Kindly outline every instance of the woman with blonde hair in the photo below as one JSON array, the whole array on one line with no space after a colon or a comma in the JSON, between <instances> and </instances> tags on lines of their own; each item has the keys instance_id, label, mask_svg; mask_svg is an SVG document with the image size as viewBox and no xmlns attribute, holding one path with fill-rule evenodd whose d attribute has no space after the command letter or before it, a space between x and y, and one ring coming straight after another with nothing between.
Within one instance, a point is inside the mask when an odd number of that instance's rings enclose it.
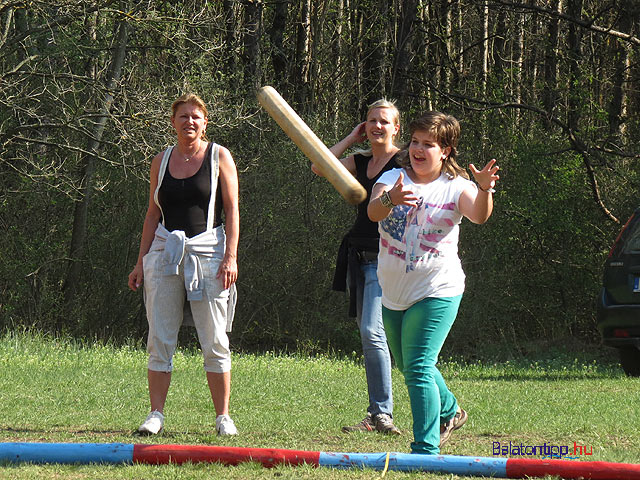
<instances>
[{"instance_id":1,"label":"woman with blonde hair","mask_svg":"<svg viewBox=\"0 0 640 480\"><path fill-rule=\"evenodd\" d=\"M158 434L164 427L164 407L171 380L172 362L180 326L188 318L195 325L202 350L207 381L216 412L216 431L221 435L236 435L238 430L229 415L231 357L227 333L230 329L235 303L235 283L238 275L237 252L239 232L238 183L236 166L230 153L226 148L208 141L205 136L208 114L205 104L196 94L185 94L172 104L171 124L177 134L177 144L157 154L151 164L149 202L144 222L137 264L129 275L128 286L135 291L143 284L149 329L147 348L148 354L148 382L151 411L138 430L142 434Z\"/></svg>"},{"instance_id":2,"label":"woman with blonde hair","mask_svg":"<svg viewBox=\"0 0 640 480\"><path fill-rule=\"evenodd\" d=\"M394 141L400 130L400 116L398 110L392 102L382 98L369 106L365 121L357 125L352 132L330 149L338 159L353 145L368 140L370 149L359 151L339 160L363 186L367 192L367 199L357 206L356 221L344 238L339 250L333 286L334 290L350 292L350 316L355 317L359 328L363 350L369 401L366 416L358 424L342 427L343 432L373 431L400 435L400 430L393 424L393 403L391 377L391 361L382 320L380 288L376 274L379 236L376 223L370 221L367 215L367 206L372 187L384 172L398 166L396 162L399 150ZM322 173L313 165L312 170L318 175Z\"/></svg>"}]
</instances>

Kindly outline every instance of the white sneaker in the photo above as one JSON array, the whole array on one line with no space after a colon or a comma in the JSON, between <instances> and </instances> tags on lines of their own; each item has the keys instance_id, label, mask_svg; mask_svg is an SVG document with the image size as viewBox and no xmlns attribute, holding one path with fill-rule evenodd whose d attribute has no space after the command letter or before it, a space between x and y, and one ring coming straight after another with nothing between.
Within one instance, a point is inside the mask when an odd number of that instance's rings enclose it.
<instances>
[{"instance_id":1,"label":"white sneaker","mask_svg":"<svg viewBox=\"0 0 640 480\"><path fill-rule=\"evenodd\" d=\"M216 430L219 435L237 435L238 432L233 420L231 419L229 415L219 415L216 419Z\"/></svg>"},{"instance_id":2,"label":"white sneaker","mask_svg":"<svg viewBox=\"0 0 640 480\"><path fill-rule=\"evenodd\" d=\"M154 410L148 415L142 425L138 429L138 433L146 435L154 435L159 433L163 429L164 423L164 416L160 411Z\"/></svg>"}]
</instances>

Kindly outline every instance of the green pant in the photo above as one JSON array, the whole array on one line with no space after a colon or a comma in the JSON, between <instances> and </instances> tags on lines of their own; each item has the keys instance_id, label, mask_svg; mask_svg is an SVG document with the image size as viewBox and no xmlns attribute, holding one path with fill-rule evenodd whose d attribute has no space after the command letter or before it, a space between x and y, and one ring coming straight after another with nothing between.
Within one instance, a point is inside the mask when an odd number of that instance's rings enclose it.
<instances>
[{"instance_id":1,"label":"green pant","mask_svg":"<svg viewBox=\"0 0 640 480\"><path fill-rule=\"evenodd\" d=\"M413 418L414 441L411 445L412 453L439 454L440 425L454 417L457 410L457 400L447 387L443 378L436 366L439 353L455 320L462 296L455 297L439 298L426 298L404 311L390 310L383 306L383 320L389 346L397 366L403 373L409 394Z\"/></svg>"}]
</instances>

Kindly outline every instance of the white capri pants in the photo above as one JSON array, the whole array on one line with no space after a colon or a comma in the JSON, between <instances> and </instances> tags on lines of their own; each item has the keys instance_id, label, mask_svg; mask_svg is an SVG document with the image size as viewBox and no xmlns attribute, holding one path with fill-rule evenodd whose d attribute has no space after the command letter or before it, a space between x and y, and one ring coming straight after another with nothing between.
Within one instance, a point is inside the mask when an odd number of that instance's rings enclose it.
<instances>
[{"instance_id":1,"label":"white capri pants","mask_svg":"<svg viewBox=\"0 0 640 480\"><path fill-rule=\"evenodd\" d=\"M147 350L149 355L148 370L171 373L173 367L172 360L177 345L178 333L183 321L183 314L186 298L184 267L180 265L178 275L164 275L163 250L150 251L143 259L145 302L149 327ZM204 368L205 372L222 373L230 371L231 363L229 340L226 332L230 290L223 288L221 279L215 278L222 261L222 252L216 252L213 257L199 256L204 282L203 299L198 301L190 301L191 312L204 358Z\"/></svg>"}]
</instances>

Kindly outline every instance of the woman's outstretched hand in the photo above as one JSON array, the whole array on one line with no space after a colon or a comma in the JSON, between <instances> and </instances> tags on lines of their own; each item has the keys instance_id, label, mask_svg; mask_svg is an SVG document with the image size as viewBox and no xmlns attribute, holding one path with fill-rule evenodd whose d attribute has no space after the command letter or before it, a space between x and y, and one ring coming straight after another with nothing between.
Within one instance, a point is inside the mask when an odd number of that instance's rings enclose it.
<instances>
[{"instance_id":1,"label":"woman's outstretched hand","mask_svg":"<svg viewBox=\"0 0 640 480\"><path fill-rule=\"evenodd\" d=\"M486 191L494 187L499 177L497 174L499 167L496 163L496 159L491 159L485 166L482 170L479 170L472 164L469 165L471 171L478 186L481 190Z\"/></svg>"},{"instance_id":2,"label":"woman's outstretched hand","mask_svg":"<svg viewBox=\"0 0 640 480\"><path fill-rule=\"evenodd\" d=\"M399 176L392 188L389 191L389 195L391 200L394 205L405 205L413 207L417 207L418 198L410 186L405 186L403 181L404 179L404 173L400 172Z\"/></svg>"}]
</instances>

